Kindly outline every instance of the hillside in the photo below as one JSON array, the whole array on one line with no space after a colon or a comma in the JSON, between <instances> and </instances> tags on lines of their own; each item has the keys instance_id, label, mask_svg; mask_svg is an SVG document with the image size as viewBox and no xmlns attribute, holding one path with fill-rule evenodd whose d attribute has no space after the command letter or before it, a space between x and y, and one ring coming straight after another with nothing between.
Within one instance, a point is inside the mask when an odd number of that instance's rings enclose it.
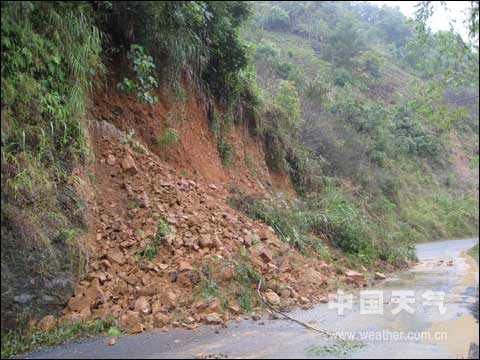
<instances>
[{"instance_id":1,"label":"hillside","mask_svg":"<svg viewBox=\"0 0 480 360\"><path fill-rule=\"evenodd\" d=\"M414 246L416 242L478 235L478 84L458 78L454 86L439 75L452 72L448 63L422 63L444 45L432 33L426 38L436 46L414 43L417 30L397 10L363 3L320 2L231 2L2 2L2 356L96 332L138 332L153 328L185 327L193 330L201 324L224 324L230 319L266 311L255 290L261 279L270 304L286 311L296 306L308 308L339 287L363 287L390 272L408 267L415 261ZM478 51L470 50L455 66L478 70Z\"/></svg>"}]
</instances>

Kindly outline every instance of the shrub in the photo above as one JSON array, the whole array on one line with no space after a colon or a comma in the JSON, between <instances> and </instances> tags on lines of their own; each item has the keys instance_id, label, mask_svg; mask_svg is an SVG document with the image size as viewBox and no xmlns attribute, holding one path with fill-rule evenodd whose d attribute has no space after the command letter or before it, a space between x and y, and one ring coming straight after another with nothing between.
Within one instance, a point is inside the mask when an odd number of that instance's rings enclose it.
<instances>
[{"instance_id":1,"label":"shrub","mask_svg":"<svg viewBox=\"0 0 480 360\"><path fill-rule=\"evenodd\" d=\"M352 82L353 80L351 73L347 70L343 68L336 68L334 72L334 84L342 87Z\"/></svg>"},{"instance_id":2,"label":"shrub","mask_svg":"<svg viewBox=\"0 0 480 360\"><path fill-rule=\"evenodd\" d=\"M279 82L277 94L275 98L275 104L286 114L287 118L287 124L290 130L297 130L300 125L301 119L300 107L300 103L297 91L294 85L291 81L283 80Z\"/></svg>"},{"instance_id":3,"label":"shrub","mask_svg":"<svg viewBox=\"0 0 480 360\"><path fill-rule=\"evenodd\" d=\"M158 85L153 75L155 71L155 65L151 56L145 54L143 47L132 43L129 54L126 56L133 62L133 70L135 73L135 79L131 80L125 77L118 85L120 89L128 93L137 92L137 98L147 104L152 104L158 101L158 97L151 94L151 90L155 89Z\"/></svg>"},{"instance_id":4,"label":"shrub","mask_svg":"<svg viewBox=\"0 0 480 360\"><path fill-rule=\"evenodd\" d=\"M122 134L120 138L120 142L124 144L128 144L133 150L139 152L144 153L147 151L145 147L140 143L137 141L132 139L135 133L135 130L131 130L130 132L126 134Z\"/></svg>"},{"instance_id":5,"label":"shrub","mask_svg":"<svg viewBox=\"0 0 480 360\"><path fill-rule=\"evenodd\" d=\"M288 12L281 8L277 6L271 6L268 10L268 15L263 20L264 26L270 29L280 29L288 27L288 23L289 17Z\"/></svg>"},{"instance_id":6,"label":"shrub","mask_svg":"<svg viewBox=\"0 0 480 360\"><path fill-rule=\"evenodd\" d=\"M176 129L172 128L166 128L162 136L158 139L158 143L164 145L166 145L172 143L178 143L179 141L179 135Z\"/></svg>"},{"instance_id":7,"label":"shrub","mask_svg":"<svg viewBox=\"0 0 480 360\"><path fill-rule=\"evenodd\" d=\"M151 260L156 256L158 252L157 245L154 243L147 243L143 249L139 249L137 252L137 256L139 260L144 259Z\"/></svg>"},{"instance_id":8,"label":"shrub","mask_svg":"<svg viewBox=\"0 0 480 360\"><path fill-rule=\"evenodd\" d=\"M217 148L218 152L223 164L229 166L233 158L234 153L234 149L232 145L227 142L223 139L220 139L217 144Z\"/></svg>"},{"instance_id":9,"label":"shrub","mask_svg":"<svg viewBox=\"0 0 480 360\"><path fill-rule=\"evenodd\" d=\"M163 237L170 234L172 231L171 227L170 226L164 219L160 219L157 224L156 239L157 241L161 239Z\"/></svg>"}]
</instances>

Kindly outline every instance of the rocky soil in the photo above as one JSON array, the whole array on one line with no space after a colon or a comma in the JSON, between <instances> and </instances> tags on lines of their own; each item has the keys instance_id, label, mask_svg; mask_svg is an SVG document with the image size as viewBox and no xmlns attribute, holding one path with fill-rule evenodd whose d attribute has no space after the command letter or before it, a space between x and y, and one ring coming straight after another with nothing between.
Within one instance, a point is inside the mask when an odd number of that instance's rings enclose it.
<instances>
[{"instance_id":1,"label":"rocky soil","mask_svg":"<svg viewBox=\"0 0 480 360\"><path fill-rule=\"evenodd\" d=\"M267 282L266 299L274 306L284 309L294 306L308 307L315 302L326 301L328 292L342 280L359 286L365 284L364 275L350 270L341 274L326 262L306 258L288 245L280 241L272 229L249 218L228 206L227 201L229 193L223 186L192 180L180 175L172 168L161 162L155 153L135 151L120 141L120 132L110 124L103 122L94 126L93 137L96 160L95 178L96 200L89 205L94 218L89 236L93 256L90 260L89 271L76 286L74 293L59 319L48 316L38 324L47 330L64 321L77 321L96 318L114 317L125 331L135 333L155 327L181 326L192 329L201 324L224 324L228 319L240 317L248 309L245 300L254 308L261 303L255 298L256 274ZM147 256L148 247L154 252Z\"/></svg>"}]
</instances>

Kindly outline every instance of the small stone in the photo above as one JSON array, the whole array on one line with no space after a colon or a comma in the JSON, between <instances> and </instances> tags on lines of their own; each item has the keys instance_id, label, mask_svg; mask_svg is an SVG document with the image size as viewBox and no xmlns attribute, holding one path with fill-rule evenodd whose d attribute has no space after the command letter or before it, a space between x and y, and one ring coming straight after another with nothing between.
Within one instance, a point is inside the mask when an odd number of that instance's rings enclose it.
<instances>
[{"instance_id":1,"label":"small stone","mask_svg":"<svg viewBox=\"0 0 480 360\"><path fill-rule=\"evenodd\" d=\"M188 263L184 261L180 261L179 266L179 272L188 271L192 271L193 269L193 267Z\"/></svg>"},{"instance_id":2,"label":"small stone","mask_svg":"<svg viewBox=\"0 0 480 360\"><path fill-rule=\"evenodd\" d=\"M108 259L121 265L125 264L126 260L125 257L120 249L121 248L115 248L108 251L107 256Z\"/></svg>"},{"instance_id":3,"label":"small stone","mask_svg":"<svg viewBox=\"0 0 480 360\"><path fill-rule=\"evenodd\" d=\"M121 316L120 321L120 326L124 329L132 333L138 333L143 331L143 328L141 322L140 315L138 312L128 311L123 315Z\"/></svg>"},{"instance_id":4,"label":"small stone","mask_svg":"<svg viewBox=\"0 0 480 360\"><path fill-rule=\"evenodd\" d=\"M33 295L27 294L22 294L14 297L14 301L21 304L25 304L30 302L33 298Z\"/></svg>"},{"instance_id":5,"label":"small stone","mask_svg":"<svg viewBox=\"0 0 480 360\"><path fill-rule=\"evenodd\" d=\"M324 295L322 295L321 297L320 295L319 302L322 303L328 303L329 301L328 296Z\"/></svg>"},{"instance_id":6,"label":"small stone","mask_svg":"<svg viewBox=\"0 0 480 360\"><path fill-rule=\"evenodd\" d=\"M177 271L172 271L168 273L169 280L172 282L176 282L178 277L178 275Z\"/></svg>"},{"instance_id":7,"label":"small stone","mask_svg":"<svg viewBox=\"0 0 480 360\"><path fill-rule=\"evenodd\" d=\"M108 346L112 346L116 344L116 338L111 338L108 342Z\"/></svg>"},{"instance_id":8,"label":"small stone","mask_svg":"<svg viewBox=\"0 0 480 360\"><path fill-rule=\"evenodd\" d=\"M153 318L153 326L157 328L161 328L166 326L170 323L170 319L167 315L160 313L156 314L155 314Z\"/></svg>"},{"instance_id":9,"label":"small stone","mask_svg":"<svg viewBox=\"0 0 480 360\"><path fill-rule=\"evenodd\" d=\"M205 301L197 301L193 306L197 312L201 312L205 311L208 307L208 303Z\"/></svg>"},{"instance_id":10,"label":"small stone","mask_svg":"<svg viewBox=\"0 0 480 360\"><path fill-rule=\"evenodd\" d=\"M308 298L304 297L300 297L299 300L300 304L302 305L306 305L310 303L310 300Z\"/></svg>"},{"instance_id":11,"label":"small stone","mask_svg":"<svg viewBox=\"0 0 480 360\"><path fill-rule=\"evenodd\" d=\"M80 296L75 296L70 298L68 302L68 307L72 310L77 312L81 312L84 308L89 307L89 300L82 295L78 295Z\"/></svg>"},{"instance_id":12,"label":"small stone","mask_svg":"<svg viewBox=\"0 0 480 360\"><path fill-rule=\"evenodd\" d=\"M153 303L151 307L152 309L152 314L154 314L154 315L163 311L163 306L161 302L162 301L157 301L153 302Z\"/></svg>"},{"instance_id":13,"label":"small stone","mask_svg":"<svg viewBox=\"0 0 480 360\"><path fill-rule=\"evenodd\" d=\"M220 314L216 313L209 313L211 314L207 314L203 319L204 322L209 325L215 325L222 324L222 322L223 322Z\"/></svg>"},{"instance_id":14,"label":"small stone","mask_svg":"<svg viewBox=\"0 0 480 360\"><path fill-rule=\"evenodd\" d=\"M192 317L190 316L186 318L183 322L186 324L193 324L195 321L196 320Z\"/></svg>"},{"instance_id":15,"label":"small stone","mask_svg":"<svg viewBox=\"0 0 480 360\"><path fill-rule=\"evenodd\" d=\"M386 278L385 274L378 272L376 272L375 275L375 279L380 280L385 280Z\"/></svg>"},{"instance_id":16,"label":"small stone","mask_svg":"<svg viewBox=\"0 0 480 360\"><path fill-rule=\"evenodd\" d=\"M209 305L208 310L213 313L221 313L222 311L222 309L221 304L219 299L216 299Z\"/></svg>"},{"instance_id":17,"label":"small stone","mask_svg":"<svg viewBox=\"0 0 480 360\"><path fill-rule=\"evenodd\" d=\"M265 263L268 263L272 261L273 260L273 256L269 249L263 249L261 253L259 254L262 259Z\"/></svg>"},{"instance_id":18,"label":"small stone","mask_svg":"<svg viewBox=\"0 0 480 360\"><path fill-rule=\"evenodd\" d=\"M271 313L270 315L270 319L272 320L276 320L280 319L280 316L276 313Z\"/></svg>"},{"instance_id":19,"label":"small stone","mask_svg":"<svg viewBox=\"0 0 480 360\"><path fill-rule=\"evenodd\" d=\"M142 296L135 301L134 310L135 311L145 315L148 315L151 311L151 307L146 297Z\"/></svg>"},{"instance_id":20,"label":"small stone","mask_svg":"<svg viewBox=\"0 0 480 360\"><path fill-rule=\"evenodd\" d=\"M347 270L345 273L346 276L351 279L356 281L360 281L364 280L364 275L361 273L351 270Z\"/></svg>"},{"instance_id":21,"label":"small stone","mask_svg":"<svg viewBox=\"0 0 480 360\"><path fill-rule=\"evenodd\" d=\"M270 305L276 306L280 305L280 298L276 293L272 291L268 291L265 295L266 299Z\"/></svg>"},{"instance_id":22,"label":"small stone","mask_svg":"<svg viewBox=\"0 0 480 360\"><path fill-rule=\"evenodd\" d=\"M263 240L267 240L269 237L269 236L266 230L262 229L261 229L257 231L257 235L259 239L263 241Z\"/></svg>"},{"instance_id":23,"label":"small stone","mask_svg":"<svg viewBox=\"0 0 480 360\"><path fill-rule=\"evenodd\" d=\"M176 283L180 288L189 288L193 285L192 284L190 273L192 272L184 272L179 275L178 276Z\"/></svg>"},{"instance_id":24,"label":"small stone","mask_svg":"<svg viewBox=\"0 0 480 360\"><path fill-rule=\"evenodd\" d=\"M137 196L136 201L139 207L142 208L146 208L150 207L150 201L148 196L146 192L143 192L143 193Z\"/></svg>"},{"instance_id":25,"label":"small stone","mask_svg":"<svg viewBox=\"0 0 480 360\"><path fill-rule=\"evenodd\" d=\"M238 315L241 313L241 308L237 305L230 305L229 307L229 311L233 314Z\"/></svg>"},{"instance_id":26,"label":"small stone","mask_svg":"<svg viewBox=\"0 0 480 360\"><path fill-rule=\"evenodd\" d=\"M286 299L291 297L292 293L289 289L282 289L280 292L280 296L282 299Z\"/></svg>"},{"instance_id":27,"label":"small stone","mask_svg":"<svg viewBox=\"0 0 480 360\"><path fill-rule=\"evenodd\" d=\"M131 155L127 153L123 160L122 161L121 165L124 172L130 175L134 175L138 173L138 169L135 164L135 162Z\"/></svg>"},{"instance_id":28,"label":"small stone","mask_svg":"<svg viewBox=\"0 0 480 360\"><path fill-rule=\"evenodd\" d=\"M220 276L223 280L227 281L231 280L234 276L234 268L231 266L225 266L220 272Z\"/></svg>"},{"instance_id":29,"label":"small stone","mask_svg":"<svg viewBox=\"0 0 480 360\"><path fill-rule=\"evenodd\" d=\"M249 234L245 236L243 240L243 244L246 248L250 248L253 244L253 240L251 235Z\"/></svg>"},{"instance_id":30,"label":"small stone","mask_svg":"<svg viewBox=\"0 0 480 360\"><path fill-rule=\"evenodd\" d=\"M170 309L175 308L176 306L177 297L176 294L171 291L168 291L162 300L163 305L164 305Z\"/></svg>"},{"instance_id":31,"label":"small stone","mask_svg":"<svg viewBox=\"0 0 480 360\"><path fill-rule=\"evenodd\" d=\"M268 272L270 272L270 273L278 271L278 267L275 265L271 263L268 263L267 269L268 267Z\"/></svg>"},{"instance_id":32,"label":"small stone","mask_svg":"<svg viewBox=\"0 0 480 360\"><path fill-rule=\"evenodd\" d=\"M39 322L37 326L42 332L46 332L51 330L55 328L56 326L56 318L52 315L47 315L41 320Z\"/></svg>"},{"instance_id":33,"label":"small stone","mask_svg":"<svg viewBox=\"0 0 480 360\"><path fill-rule=\"evenodd\" d=\"M207 234L200 237L199 242L200 247L203 248L211 248L215 247L215 243L214 242L210 235Z\"/></svg>"},{"instance_id":34,"label":"small stone","mask_svg":"<svg viewBox=\"0 0 480 360\"><path fill-rule=\"evenodd\" d=\"M113 154L109 154L107 157L107 161L106 159L107 164L111 166L115 165L116 161L116 159L114 155Z\"/></svg>"}]
</instances>

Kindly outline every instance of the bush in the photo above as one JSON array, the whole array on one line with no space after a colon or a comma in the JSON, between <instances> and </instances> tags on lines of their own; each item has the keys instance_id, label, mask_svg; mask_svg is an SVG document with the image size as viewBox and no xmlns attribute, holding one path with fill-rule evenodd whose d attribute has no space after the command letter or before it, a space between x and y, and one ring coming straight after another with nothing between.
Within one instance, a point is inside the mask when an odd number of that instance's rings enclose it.
<instances>
[{"instance_id":1,"label":"bush","mask_svg":"<svg viewBox=\"0 0 480 360\"><path fill-rule=\"evenodd\" d=\"M279 82L277 94L274 100L279 109L285 113L287 120L287 125L289 129L295 131L299 128L301 121L300 103L298 94L296 89L294 85L291 81L283 80Z\"/></svg>"},{"instance_id":2,"label":"bush","mask_svg":"<svg viewBox=\"0 0 480 360\"><path fill-rule=\"evenodd\" d=\"M163 237L169 235L172 231L171 227L170 226L164 219L160 219L157 224L156 239L158 241Z\"/></svg>"},{"instance_id":3,"label":"bush","mask_svg":"<svg viewBox=\"0 0 480 360\"><path fill-rule=\"evenodd\" d=\"M288 27L289 16L287 12L281 8L277 6L271 6L268 10L267 16L263 19L263 23L266 28L273 29L284 29Z\"/></svg>"},{"instance_id":4,"label":"bush","mask_svg":"<svg viewBox=\"0 0 480 360\"><path fill-rule=\"evenodd\" d=\"M158 143L164 145L166 145L172 143L178 143L179 141L179 135L176 129L172 128L166 128L162 136L158 139Z\"/></svg>"},{"instance_id":5,"label":"bush","mask_svg":"<svg viewBox=\"0 0 480 360\"><path fill-rule=\"evenodd\" d=\"M133 70L135 73L135 79L131 80L125 77L118 85L120 89L128 93L137 92L137 98L147 104L152 104L158 101L158 97L151 94L150 91L156 88L158 85L153 75L155 71L155 65L151 56L145 54L143 47L132 43L130 51L127 56L133 64Z\"/></svg>"},{"instance_id":6,"label":"bush","mask_svg":"<svg viewBox=\"0 0 480 360\"><path fill-rule=\"evenodd\" d=\"M342 87L348 84L352 83L353 79L351 73L347 70L343 68L336 68L334 72L334 84Z\"/></svg>"},{"instance_id":7,"label":"bush","mask_svg":"<svg viewBox=\"0 0 480 360\"><path fill-rule=\"evenodd\" d=\"M230 165L234 155L234 149L232 145L227 142L226 142L223 138L219 140L217 144L217 148L220 158L221 159L223 164L227 166Z\"/></svg>"},{"instance_id":8,"label":"bush","mask_svg":"<svg viewBox=\"0 0 480 360\"><path fill-rule=\"evenodd\" d=\"M156 256L158 252L157 245L153 243L147 243L143 249L139 249L137 252L137 256L139 260L143 260L145 257L145 259L150 261L151 260Z\"/></svg>"}]
</instances>

